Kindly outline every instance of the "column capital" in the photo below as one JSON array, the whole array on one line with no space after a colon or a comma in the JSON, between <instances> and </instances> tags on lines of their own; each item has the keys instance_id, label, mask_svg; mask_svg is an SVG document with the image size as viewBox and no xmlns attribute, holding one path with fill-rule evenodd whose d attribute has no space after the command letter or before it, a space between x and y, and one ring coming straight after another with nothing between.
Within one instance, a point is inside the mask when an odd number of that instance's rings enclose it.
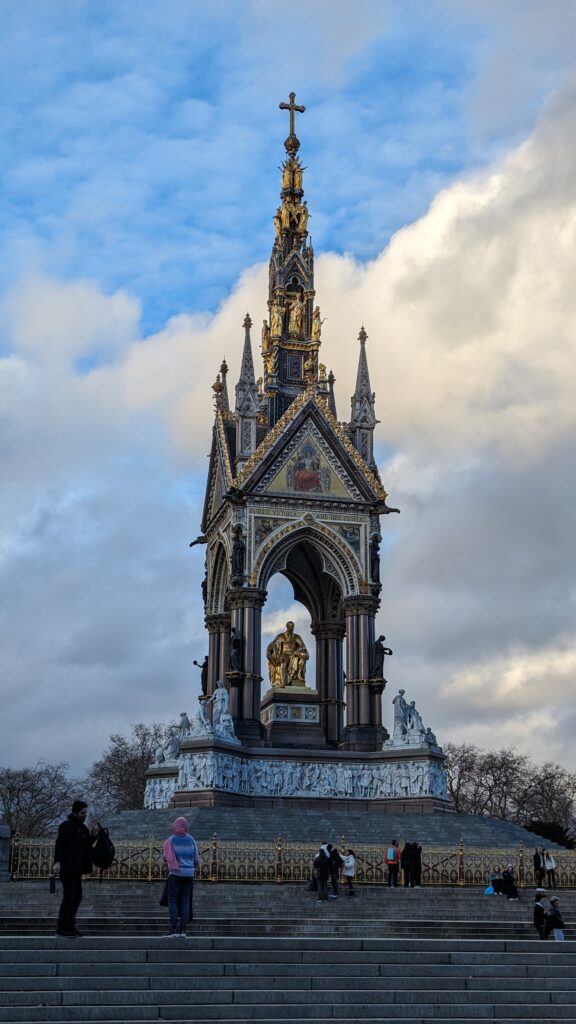
<instances>
[{"instance_id":1,"label":"column capital","mask_svg":"<svg viewBox=\"0 0 576 1024\"><path fill-rule=\"evenodd\" d=\"M234 609L251 607L261 609L265 603L267 592L257 588L245 587L229 590L227 594L227 601L230 608Z\"/></svg>"},{"instance_id":2,"label":"column capital","mask_svg":"<svg viewBox=\"0 0 576 1024\"><path fill-rule=\"evenodd\" d=\"M343 604L346 615L367 614L375 615L379 606L379 600L369 595L355 595L343 599Z\"/></svg>"},{"instance_id":3,"label":"column capital","mask_svg":"<svg viewBox=\"0 0 576 1024\"><path fill-rule=\"evenodd\" d=\"M326 622L312 623L311 632L317 640L324 639L330 639L341 640L345 637L346 628L344 623Z\"/></svg>"},{"instance_id":4,"label":"column capital","mask_svg":"<svg viewBox=\"0 0 576 1024\"><path fill-rule=\"evenodd\" d=\"M219 633L230 629L230 623L231 619L229 614L223 613L207 615L205 619L206 627L209 633Z\"/></svg>"}]
</instances>

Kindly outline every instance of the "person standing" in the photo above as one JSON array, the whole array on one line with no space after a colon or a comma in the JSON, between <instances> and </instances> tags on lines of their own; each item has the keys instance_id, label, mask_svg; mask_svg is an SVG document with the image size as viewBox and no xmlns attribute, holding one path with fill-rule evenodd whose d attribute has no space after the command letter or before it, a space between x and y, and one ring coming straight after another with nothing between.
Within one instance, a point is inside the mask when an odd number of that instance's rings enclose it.
<instances>
[{"instance_id":1,"label":"person standing","mask_svg":"<svg viewBox=\"0 0 576 1024\"><path fill-rule=\"evenodd\" d=\"M388 887L397 887L398 883L398 876L400 860L400 854L398 841L393 839L390 846L387 850L386 855L386 862L388 870Z\"/></svg>"},{"instance_id":2,"label":"person standing","mask_svg":"<svg viewBox=\"0 0 576 1024\"><path fill-rule=\"evenodd\" d=\"M332 847L330 854L330 863L329 867L332 892L329 898L333 899L337 899L339 895L339 874L344 862L338 851L337 847Z\"/></svg>"},{"instance_id":3,"label":"person standing","mask_svg":"<svg viewBox=\"0 0 576 1024\"><path fill-rule=\"evenodd\" d=\"M347 885L348 893L348 897L353 898L355 897L353 883L355 875L355 869L356 859L353 849L349 849L343 860L343 876Z\"/></svg>"},{"instance_id":4,"label":"person standing","mask_svg":"<svg viewBox=\"0 0 576 1024\"><path fill-rule=\"evenodd\" d=\"M404 847L401 854L401 864L404 880L404 887L415 887L415 844L409 843L405 843Z\"/></svg>"},{"instance_id":5,"label":"person standing","mask_svg":"<svg viewBox=\"0 0 576 1024\"><path fill-rule=\"evenodd\" d=\"M558 907L558 897L552 897L550 901L551 906L546 916L546 922L548 931L553 933L554 939L556 941L564 941L564 923Z\"/></svg>"},{"instance_id":6,"label":"person standing","mask_svg":"<svg viewBox=\"0 0 576 1024\"><path fill-rule=\"evenodd\" d=\"M172 826L173 835L163 843L163 856L168 868L168 906L170 918L170 930L167 936L186 938L186 929L190 919L193 889L193 880L200 861L197 845L193 837L188 831L188 821L183 817L177 817Z\"/></svg>"},{"instance_id":7,"label":"person standing","mask_svg":"<svg viewBox=\"0 0 576 1024\"><path fill-rule=\"evenodd\" d=\"M92 848L96 838L85 824L87 813L87 803L81 800L75 800L72 806L72 811L59 827L55 847L54 860L52 874L60 877L63 889L63 895L58 917L57 935L65 937L79 938L81 934L76 927L76 915L82 899L82 876L93 871Z\"/></svg>"},{"instance_id":8,"label":"person standing","mask_svg":"<svg viewBox=\"0 0 576 1024\"><path fill-rule=\"evenodd\" d=\"M541 940L546 940L546 913L542 902L543 896L537 893L535 899L533 919L534 925L538 932Z\"/></svg>"},{"instance_id":9,"label":"person standing","mask_svg":"<svg viewBox=\"0 0 576 1024\"><path fill-rule=\"evenodd\" d=\"M534 875L535 882L537 887L541 887L544 879L545 871L543 852L542 848L536 847L533 857Z\"/></svg>"},{"instance_id":10,"label":"person standing","mask_svg":"<svg viewBox=\"0 0 576 1024\"><path fill-rule=\"evenodd\" d=\"M317 903L327 901L328 897L327 885L330 872L330 854L332 849L332 845L327 843L323 843L320 848L314 862L318 887L318 894Z\"/></svg>"},{"instance_id":11,"label":"person standing","mask_svg":"<svg viewBox=\"0 0 576 1024\"><path fill-rule=\"evenodd\" d=\"M556 890L556 877L555 873L556 867L556 862L552 854L547 850L542 850L544 865L547 875L548 886Z\"/></svg>"}]
</instances>

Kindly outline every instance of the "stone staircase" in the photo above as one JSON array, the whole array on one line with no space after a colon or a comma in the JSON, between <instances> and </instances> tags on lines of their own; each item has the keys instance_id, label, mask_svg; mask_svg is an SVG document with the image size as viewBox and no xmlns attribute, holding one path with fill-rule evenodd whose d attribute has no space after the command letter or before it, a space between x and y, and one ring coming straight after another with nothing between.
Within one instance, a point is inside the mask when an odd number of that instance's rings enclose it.
<instances>
[{"instance_id":1,"label":"stone staircase","mask_svg":"<svg viewBox=\"0 0 576 1024\"><path fill-rule=\"evenodd\" d=\"M420 889L389 889L383 886L356 886L357 897L353 900L342 894L339 899L318 904L314 893L301 884L217 884L196 881L194 893L194 921L189 932L195 936L245 936L308 937L323 934L346 937L380 937L384 936L477 939L526 939L535 937L532 922L533 891L521 891L518 903L487 896L478 888L427 887ZM160 883L89 882L84 882L84 897L78 919L79 926L85 935L156 936L166 931L167 911L159 906ZM0 935L53 935L61 893L49 894L47 883L19 882L0 885ZM561 902L567 937L576 939L576 890L560 890Z\"/></svg>"},{"instance_id":2,"label":"stone staircase","mask_svg":"<svg viewBox=\"0 0 576 1024\"><path fill-rule=\"evenodd\" d=\"M320 843L324 840L336 842L344 835L351 844L358 843L386 844L393 838L403 841L417 841L429 846L458 844L462 837L467 846L490 847L514 847L522 843L528 847L554 845L515 824L472 815L383 813L376 810L346 810L334 804L324 809L283 806L280 800L277 805L264 808L236 807L202 807L149 811L143 810L127 811L111 816L103 822L109 829L112 837L118 839L133 839L164 838L171 833L171 825L177 814L185 814L191 831L199 839L208 839L215 831L220 839L265 842L275 840L280 835L288 841Z\"/></svg>"},{"instance_id":3,"label":"stone staircase","mask_svg":"<svg viewBox=\"0 0 576 1024\"><path fill-rule=\"evenodd\" d=\"M136 1022L153 1020L238 1022L319 1021L346 1024L369 1020L377 1024L435 1024L439 1021L452 1024L479 1019L499 1024L574 1021L576 1014L576 942L554 944L537 941L374 938L335 937L324 919L315 937L198 937L174 939L108 937L75 939L0 937L0 1022Z\"/></svg>"}]
</instances>

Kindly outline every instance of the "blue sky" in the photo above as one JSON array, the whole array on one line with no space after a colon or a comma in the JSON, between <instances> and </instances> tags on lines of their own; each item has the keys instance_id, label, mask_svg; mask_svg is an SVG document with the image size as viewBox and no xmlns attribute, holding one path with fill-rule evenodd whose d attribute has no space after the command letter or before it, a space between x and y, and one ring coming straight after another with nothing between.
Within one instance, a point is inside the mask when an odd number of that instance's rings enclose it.
<instances>
[{"instance_id":1,"label":"blue sky","mask_svg":"<svg viewBox=\"0 0 576 1024\"><path fill-rule=\"evenodd\" d=\"M159 329L172 314L216 309L246 266L268 257L270 222L278 185L275 174L287 120L277 109L291 87L308 107L300 128L310 173L307 184L313 217L310 227L316 247L366 259L382 251L393 231L422 214L437 191L454 177L483 165L528 131L558 69L536 69L517 95L499 97L497 116L483 115L478 91L497 45L504 46L510 17L491 5L381 2L295 4L292 25L260 3L89 3L63 2L4 4L1 75L3 205L0 217L4 285L32 267L67 279L88 276L108 291L121 287L141 299L144 331Z\"/></svg>"},{"instance_id":2,"label":"blue sky","mask_svg":"<svg viewBox=\"0 0 576 1024\"><path fill-rule=\"evenodd\" d=\"M277 108L292 89L307 109L298 126L317 265L317 294L326 321L323 357L335 372L339 416L345 419L355 374L358 328L364 320L379 419L377 450L384 483L403 515L387 526L381 625L395 651L390 687L405 685L440 738L510 745L574 765L576 645L573 540L575 308L572 264L576 242L575 7L571 0L414 0L292 0L292 20L265 2L112 2L0 0L0 163L4 196L0 212L0 423L3 481L0 497L0 631L4 634L0 764L64 758L80 769L99 754L108 736L138 720L171 719L199 689L192 659L201 657L206 643L199 600L203 553L187 544L198 533L212 415L211 384L223 355L237 374L246 308L256 323L266 310L266 273L288 116ZM291 614L305 633L308 623L276 580L265 620L271 633Z\"/></svg>"}]
</instances>

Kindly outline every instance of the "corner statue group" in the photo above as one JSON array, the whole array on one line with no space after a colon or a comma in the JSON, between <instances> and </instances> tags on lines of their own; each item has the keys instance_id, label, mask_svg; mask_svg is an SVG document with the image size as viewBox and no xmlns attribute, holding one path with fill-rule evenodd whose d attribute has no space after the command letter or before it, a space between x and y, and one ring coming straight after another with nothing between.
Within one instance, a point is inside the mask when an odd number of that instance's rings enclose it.
<instances>
[{"instance_id":1,"label":"corner statue group","mask_svg":"<svg viewBox=\"0 0 576 1024\"><path fill-rule=\"evenodd\" d=\"M306 647L301 637L294 632L294 623L290 621L286 625L286 630L276 636L267 648L266 654L268 661L270 685L274 688L283 688L291 686L300 687L306 687L305 674L306 663L309 657Z\"/></svg>"}]
</instances>

